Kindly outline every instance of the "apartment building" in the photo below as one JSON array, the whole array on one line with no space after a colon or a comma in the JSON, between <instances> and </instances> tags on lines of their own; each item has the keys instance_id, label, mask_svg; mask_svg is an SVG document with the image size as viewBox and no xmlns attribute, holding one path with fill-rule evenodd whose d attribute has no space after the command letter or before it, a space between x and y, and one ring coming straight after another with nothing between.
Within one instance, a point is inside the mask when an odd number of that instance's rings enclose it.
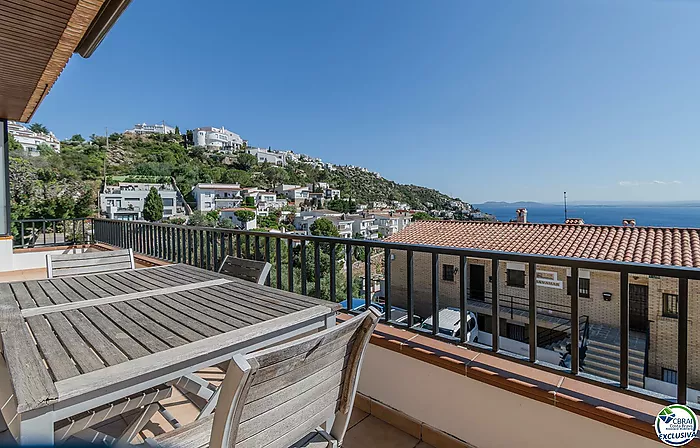
<instances>
[{"instance_id":1,"label":"apartment building","mask_svg":"<svg viewBox=\"0 0 700 448\"><path fill-rule=\"evenodd\" d=\"M14 121L7 121L8 131L23 148L29 156L39 156L39 145L47 145L57 152L60 152L60 143L59 141L52 132L45 134L32 131L22 124Z\"/></svg>"},{"instance_id":2,"label":"apartment building","mask_svg":"<svg viewBox=\"0 0 700 448\"><path fill-rule=\"evenodd\" d=\"M322 210L317 210L303 211L294 218L294 225L297 230L310 234L310 227L318 218L325 218L332 222L338 230L340 237L345 238L353 238L353 224L355 219L348 215L338 212L330 210Z\"/></svg>"},{"instance_id":3,"label":"apartment building","mask_svg":"<svg viewBox=\"0 0 700 448\"><path fill-rule=\"evenodd\" d=\"M520 223L469 222L459 221L419 221L388 239L394 242L457 247L545 255L694 267L700 267L700 229L685 229L638 227L631 220L622 226L598 226L581 224L578 220L571 224L528 224L523 219ZM536 295L538 310L538 331L570 325L571 292L579 290L579 316L587 316L591 333L585 365L589 373L613 379L619 370L619 355L615 351L615 335L620 333L620 273L579 269L579 285L570 284L570 268L536 265ZM629 274L630 384L653 389L654 384L675 382L677 369L678 280L638 274ZM468 308L477 314L480 329L491 332L491 285L497 280L501 310L501 336L519 341L527 340L529 322L527 314L507 312L528 303L529 267L526 263L500 262L498 279L492 278L491 260L468 258L466 271ZM432 268L430 254L414 252L414 304L416 313L426 316L431 314ZM444 255L439 258L439 307L460 306L460 261L458 257ZM405 307L407 271L405 251L392 251L391 283L393 304ZM700 390L700 327L691 324L689 331L689 385ZM689 281L689 314L691 322L700 319L700 282Z\"/></svg>"},{"instance_id":4,"label":"apartment building","mask_svg":"<svg viewBox=\"0 0 700 448\"><path fill-rule=\"evenodd\" d=\"M243 147L244 142L240 135L226 129L222 126L221 128L211 127L201 127L193 130L193 142L195 145L205 147L210 150L225 152L232 152L232 151Z\"/></svg>"},{"instance_id":5,"label":"apartment building","mask_svg":"<svg viewBox=\"0 0 700 448\"><path fill-rule=\"evenodd\" d=\"M280 184L275 188L275 192L279 194L287 196L288 200L296 203L305 201L309 199L309 195L310 191L308 187L296 185Z\"/></svg>"},{"instance_id":6,"label":"apartment building","mask_svg":"<svg viewBox=\"0 0 700 448\"><path fill-rule=\"evenodd\" d=\"M243 188L238 184L199 183L194 187L192 191L196 204L197 211L205 212L225 208L232 208L239 207L243 201Z\"/></svg>"},{"instance_id":7,"label":"apartment building","mask_svg":"<svg viewBox=\"0 0 700 448\"><path fill-rule=\"evenodd\" d=\"M406 228L411 224L413 215L407 212L398 212L391 211L387 212L382 212L374 213L375 223L378 227L378 231L382 236L387 237L395 234Z\"/></svg>"},{"instance_id":8,"label":"apartment building","mask_svg":"<svg viewBox=\"0 0 700 448\"><path fill-rule=\"evenodd\" d=\"M375 219L374 215L363 214L349 215L347 217L353 219L352 229L354 237L359 235L363 238L368 239L377 239L379 236L379 226L375 223Z\"/></svg>"},{"instance_id":9,"label":"apartment building","mask_svg":"<svg viewBox=\"0 0 700 448\"><path fill-rule=\"evenodd\" d=\"M264 148L256 148L250 147L246 148L246 152L251 155L255 156L259 163L268 163L277 166L287 166L287 153Z\"/></svg>"},{"instance_id":10,"label":"apartment building","mask_svg":"<svg viewBox=\"0 0 700 448\"><path fill-rule=\"evenodd\" d=\"M135 134L139 135L156 134L175 134L175 128L164 123L156 124L150 124L142 123L140 124L135 124L133 128L125 131L125 133Z\"/></svg>"},{"instance_id":11,"label":"apartment building","mask_svg":"<svg viewBox=\"0 0 700 448\"><path fill-rule=\"evenodd\" d=\"M163 217L168 218L185 214L184 208L178 206L177 199L177 192L171 184L159 183L120 182L115 186L104 186L102 191L99 196L100 213L110 219L127 220L143 220L143 211L145 199L153 186L156 189L163 202Z\"/></svg>"}]
</instances>

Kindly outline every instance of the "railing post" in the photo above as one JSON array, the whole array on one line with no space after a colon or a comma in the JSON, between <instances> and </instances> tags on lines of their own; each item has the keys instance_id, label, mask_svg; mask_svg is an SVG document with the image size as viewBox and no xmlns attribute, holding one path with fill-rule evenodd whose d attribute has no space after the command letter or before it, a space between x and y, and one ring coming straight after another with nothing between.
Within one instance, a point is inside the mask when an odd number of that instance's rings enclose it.
<instances>
[{"instance_id":1,"label":"railing post","mask_svg":"<svg viewBox=\"0 0 700 448\"><path fill-rule=\"evenodd\" d=\"M432 325L432 334L436 336L439 332L439 282L439 255L433 251L432 256L432 271L431 298L432 316L433 320Z\"/></svg>"},{"instance_id":2,"label":"railing post","mask_svg":"<svg viewBox=\"0 0 700 448\"><path fill-rule=\"evenodd\" d=\"M384 267L385 271L384 276L384 301L385 319L388 323L391 319L391 301L392 303L391 296L391 250L388 248L384 248Z\"/></svg>"},{"instance_id":3,"label":"railing post","mask_svg":"<svg viewBox=\"0 0 700 448\"><path fill-rule=\"evenodd\" d=\"M679 278L679 285L678 308L678 360L677 364L678 368L677 388L677 403L682 404L686 404L687 400L687 382L688 360L688 278Z\"/></svg>"},{"instance_id":4,"label":"railing post","mask_svg":"<svg viewBox=\"0 0 700 448\"><path fill-rule=\"evenodd\" d=\"M321 283L320 279L321 275L320 262L320 245L318 241L314 241L314 249L315 269L314 273L315 277L315 294L317 298L321 298Z\"/></svg>"},{"instance_id":5,"label":"railing post","mask_svg":"<svg viewBox=\"0 0 700 448\"><path fill-rule=\"evenodd\" d=\"M288 252L288 289L290 292L294 292L293 277L293 241L291 238L287 240ZM240 244L239 249L240 251Z\"/></svg>"},{"instance_id":6,"label":"railing post","mask_svg":"<svg viewBox=\"0 0 700 448\"><path fill-rule=\"evenodd\" d=\"M206 235L206 269L209 270L211 269L211 239L210 232L211 231L207 230L205 231Z\"/></svg>"},{"instance_id":7,"label":"railing post","mask_svg":"<svg viewBox=\"0 0 700 448\"><path fill-rule=\"evenodd\" d=\"M277 238L276 241L276 286L278 289L282 289L282 262L281 257L282 259L281 248L281 238ZM231 248L228 249L231 250Z\"/></svg>"},{"instance_id":8,"label":"railing post","mask_svg":"<svg viewBox=\"0 0 700 448\"><path fill-rule=\"evenodd\" d=\"M365 292L364 296L366 309L370 309L369 308L371 301L371 287L372 283L371 274L371 250L369 246L364 246L365 282L364 286Z\"/></svg>"},{"instance_id":9,"label":"railing post","mask_svg":"<svg viewBox=\"0 0 700 448\"><path fill-rule=\"evenodd\" d=\"M211 240L212 238L213 259L213 270L217 270L218 266L218 262L217 241L217 236L218 232L214 231L212 231L212 235Z\"/></svg>"},{"instance_id":10,"label":"railing post","mask_svg":"<svg viewBox=\"0 0 700 448\"><path fill-rule=\"evenodd\" d=\"M529 290L529 360L533 363L537 361L537 317L536 286L536 273L537 265L531 262L528 264Z\"/></svg>"},{"instance_id":11,"label":"railing post","mask_svg":"<svg viewBox=\"0 0 700 448\"><path fill-rule=\"evenodd\" d=\"M330 243L330 298L332 302L336 302L336 267L337 269L336 262L336 248L335 243Z\"/></svg>"},{"instance_id":12,"label":"railing post","mask_svg":"<svg viewBox=\"0 0 700 448\"><path fill-rule=\"evenodd\" d=\"M468 279L467 275L468 267L468 260L466 256L460 255L459 271L460 275L459 281L460 305L460 342L463 343L467 342L467 322L468 318L467 299L467 289Z\"/></svg>"},{"instance_id":13,"label":"railing post","mask_svg":"<svg viewBox=\"0 0 700 448\"><path fill-rule=\"evenodd\" d=\"M492 320L491 324L492 330L492 352L498 352L500 348L500 340L499 342L500 331L499 296L499 261L496 257L491 259L492 295Z\"/></svg>"},{"instance_id":14,"label":"railing post","mask_svg":"<svg viewBox=\"0 0 700 448\"><path fill-rule=\"evenodd\" d=\"M572 291L571 298L571 374L578 375L580 369L579 334L580 329L579 328L579 275L578 267L571 267L571 279L572 285L570 287Z\"/></svg>"},{"instance_id":15,"label":"railing post","mask_svg":"<svg viewBox=\"0 0 700 448\"><path fill-rule=\"evenodd\" d=\"M301 242L300 258L301 268L301 295L307 295L307 277L306 254L306 241L302 239Z\"/></svg>"},{"instance_id":16,"label":"railing post","mask_svg":"<svg viewBox=\"0 0 700 448\"><path fill-rule=\"evenodd\" d=\"M413 326L414 314L414 306L413 283L414 279L413 277L414 273L413 264L413 250L406 250L407 271L406 282L407 300L407 327L409 328Z\"/></svg>"},{"instance_id":17,"label":"railing post","mask_svg":"<svg viewBox=\"0 0 700 448\"><path fill-rule=\"evenodd\" d=\"M629 283L629 272L623 269L620 273L620 387L626 389L629 385Z\"/></svg>"},{"instance_id":18,"label":"railing post","mask_svg":"<svg viewBox=\"0 0 700 448\"><path fill-rule=\"evenodd\" d=\"M265 240L265 261L270 264L270 237L266 235ZM222 233L222 238L221 253L222 261L225 256L224 253L224 237ZM272 285L271 284L271 275L268 275L265 284L268 286Z\"/></svg>"},{"instance_id":19,"label":"railing post","mask_svg":"<svg viewBox=\"0 0 700 448\"><path fill-rule=\"evenodd\" d=\"M347 301L348 309L352 309L353 287L353 281L352 266L353 262L352 257L352 247L350 243L346 243L346 297Z\"/></svg>"}]
</instances>

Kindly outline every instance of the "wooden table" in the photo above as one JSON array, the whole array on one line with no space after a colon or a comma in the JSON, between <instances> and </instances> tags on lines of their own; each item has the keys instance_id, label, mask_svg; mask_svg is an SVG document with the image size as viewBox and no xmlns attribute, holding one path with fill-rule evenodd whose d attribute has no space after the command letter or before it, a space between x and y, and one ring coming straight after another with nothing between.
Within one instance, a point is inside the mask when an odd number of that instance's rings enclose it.
<instances>
[{"instance_id":1,"label":"wooden table","mask_svg":"<svg viewBox=\"0 0 700 448\"><path fill-rule=\"evenodd\" d=\"M0 329L4 359L0 361L0 401L6 422L21 444L51 444L54 440L54 423L77 414L183 377L203 368L229 360L236 353L246 353L309 332L335 325L336 304L255 284L185 265L179 264L114 273L0 284Z\"/></svg>"}]
</instances>

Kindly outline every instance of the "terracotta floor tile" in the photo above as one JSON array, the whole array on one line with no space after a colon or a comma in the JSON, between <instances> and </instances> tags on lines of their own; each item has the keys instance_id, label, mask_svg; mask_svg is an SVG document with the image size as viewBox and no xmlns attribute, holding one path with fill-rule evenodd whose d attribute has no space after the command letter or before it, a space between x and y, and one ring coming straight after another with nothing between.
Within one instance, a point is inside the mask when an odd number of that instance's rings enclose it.
<instances>
[{"instance_id":1,"label":"terracotta floor tile","mask_svg":"<svg viewBox=\"0 0 700 448\"><path fill-rule=\"evenodd\" d=\"M372 416L368 416L346 433L345 440L343 444L343 448L412 448L416 446L419 440L391 426Z\"/></svg>"},{"instance_id":2,"label":"terracotta floor tile","mask_svg":"<svg viewBox=\"0 0 700 448\"><path fill-rule=\"evenodd\" d=\"M353 427L367 417L369 414L357 408L353 408L353 410L350 419L348 428L352 428Z\"/></svg>"}]
</instances>

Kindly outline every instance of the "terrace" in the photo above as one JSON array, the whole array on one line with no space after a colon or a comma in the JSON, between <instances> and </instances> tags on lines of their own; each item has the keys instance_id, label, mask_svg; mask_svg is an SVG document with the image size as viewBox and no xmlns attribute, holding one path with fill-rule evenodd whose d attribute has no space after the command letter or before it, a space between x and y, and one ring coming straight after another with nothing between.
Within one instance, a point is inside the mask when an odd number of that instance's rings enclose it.
<instances>
[{"instance_id":1,"label":"terrace","mask_svg":"<svg viewBox=\"0 0 700 448\"><path fill-rule=\"evenodd\" d=\"M215 271L225 255L270 261L273 266L267 284L272 287L336 301L354 297L362 290L366 303L377 303L368 286L378 268L387 280L382 301L378 302L386 316L372 337L363 367L353 423L344 446L485 446L524 445L559 446L563 439L577 447L597 443L624 446L644 446L658 443L652 424L663 403L695 401L688 359L688 284L700 280L700 273L696 269L502 253L363 240L279 234L96 219L84 220L86 231L67 235L62 246L51 238L57 233L50 224L47 239L39 234L31 244L16 238L13 256L23 268L0 273L3 282L45 277L44 254L73 250L105 250L133 248L139 267L171 263L183 263ZM489 329L502 337L468 341L466 330L456 337L441 335L439 322L428 331L404 324L414 320L415 305L427 298L409 293L408 304L392 297L392 264L399 254L413 264L420 254L430 255L433 278L437 278L441 259L457 255L464 263L472 259L490 259L497 278L499 261L570 267L575 278L579 269L599 269L624 277L646 275L675 279L680 286L678 335L676 339L678 383L665 388L665 394L631 385L630 374L632 341L629 329L629 299L621 287L620 329L616 337L619 353L619 378L615 381L587 373L580 355L581 344L572 344L569 366L553 364L551 354L541 346L547 334L530 332L524 351L502 332L500 319L492 322ZM566 309L560 309L558 317L550 316L538 295L542 288L530 288L530 299L513 305L511 296L492 291L487 301L473 300L469 294L467 275L460 279L460 313L485 313L484 305L501 316L509 315L545 326L558 326L561 320L581 321L576 294ZM181 423L191 422L201 405L196 396L178 390L161 404ZM364 273L357 273L343 265L343 257L352 255L356 246L364 249ZM140 435L144 438L173 428L158 413ZM129 416L108 421L99 431L117 435L128 422ZM567 326L563 343L585 339L583 326ZM431 286L431 316L443 308L440 289ZM408 319L394 322L390 311L397 302L406 308ZM319 259L325 252L339 269L322 272ZM209 369L199 372L203 378L220 379L223 372ZM306 253L314 254L309 261L298 266L288 264L291 256L307 261ZM538 430L542 417L548 420L547 431ZM416 289L414 277L408 276L408 290ZM341 321L348 318L347 310L337 317ZM511 431L500 430L505 421ZM570 436L573 427L579 437Z\"/></svg>"},{"instance_id":2,"label":"terrace","mask_svg":"<svg viewBox=\"0 0 700 448\"><path fill-rule=\"evenodd\" d=\"M697 292L700 270L691 267L547 256L375 241L264 233L99 219L10 221L7 120L28 122L74 52L89 58L130 1L126 0L52 0L49 6L34 2L7 2L0 5L6 23L0 34L4 58L0 79L0 257L0 282L26 281L46 277L46 255L127 248L134 250L138 267L178 263L216 271L225 255L269 261L273 267L267 282L270 287L336 302L353 299L362 290L366 307L381 307L386 317L372 335L360 376L359 393L344 447L495 447L517 445L532 446L659 446L652 422L663 405L677 402L697 406L699 361L695 357L699 337L689 316L698 314L697 304L689 299L689 291ZM599 327L594 332L611 334L613 379L591 375L592 357L585 357L585 342L592 332L570 322L581 322L585 298L573 293L565 307L554 313L545 289L537 286L537 265L567 270L574 285L584 270L599 271L614 277L620 286L602 297L615 296L615 333ZM632 374L638 367L630 316L635 304L630 292L630 281L640 277L677 291L673 315L647 316L668 323L673 330L645 343L674 358L664 366L669 382L648 377L648 365L642 366L642 388L632 385ZM173 416L181 423L191 422L202 406L199 396L177 388L170 398L159 400L164 412L156 413L134 441L174 429L165 416ZM528 297L515 300L497 281L506 276L502 263L526 265L523 281ZM1 368L0 378L6 398L1 409L7 427L32 420L10 412L17 395L6 368ZM453 275L458 301L448 301L441 285L441 261L458 259ZM109 419L95 429L110 437L99 440L109 444L129 424L130 414ZM440 323L440 311L449 306L460 311L459 331L444 335ZM487 298L484 285L474 288L475 277L467 267L475 260L490 268L483 279L494 278ZM569 350L550 351L550 337L546 330L558 328L559 346L570 346ZM223 372L210 368L200 370L197 376L217 384ZM430 330L411 325L420 313L434 317ZM385 278L381 297L373 297L371 283L378 273ZM478 340L470 337L470 312L480 319ZM420 260L428 260L428 282L413 274L424 267ZM17 437L12 428L4 430L2 442L9 443ZM528 324L519 335L512 325L515 320ZM361 261L363 272L354 272L352 257ZM36 341L29 339L27 351L37 350ZM8 353L3 334L3 366ZM351 310L336 317L343 321ZM406 319L393 321L396 314ZM114 327L118 322L102 321Z\"/></svg>"}]
</instances>

